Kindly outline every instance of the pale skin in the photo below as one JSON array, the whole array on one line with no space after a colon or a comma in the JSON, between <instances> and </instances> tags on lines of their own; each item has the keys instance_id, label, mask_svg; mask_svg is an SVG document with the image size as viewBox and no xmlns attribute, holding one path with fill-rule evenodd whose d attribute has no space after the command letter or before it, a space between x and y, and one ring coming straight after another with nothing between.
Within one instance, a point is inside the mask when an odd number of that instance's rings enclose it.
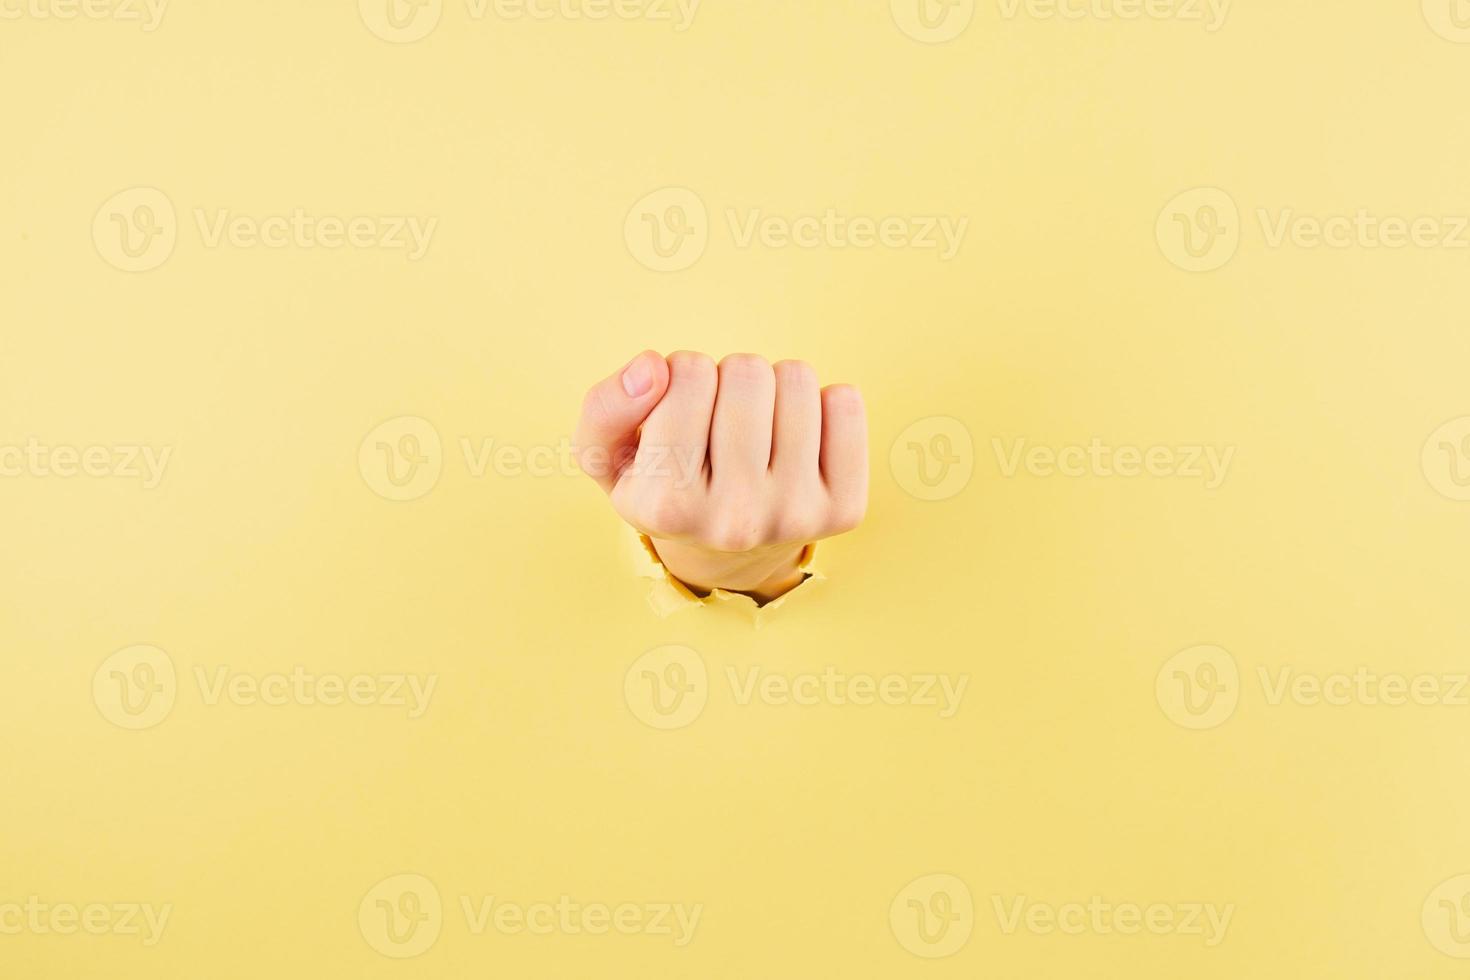
<instances>
[{"instance_id":1,"label":"pale skin","mask_svg":"<svg viewBox=\"0 0 1470 980\"><path fill-rule=\"evenodd\" d=\"M813 367L798 360L769 361L752 354L732 354L717 363L707 355L683 351L665 357L647 350L587 392L574 441L579 466L607 492L617 514L650 539L668 571L699 595L720 588L769 602L802 583L806 574L797 566L807 544L854 529L865 515L868 490L867 424L863 400L855 386L840 384L820 387Z\"/></svg>"}]
</instances>

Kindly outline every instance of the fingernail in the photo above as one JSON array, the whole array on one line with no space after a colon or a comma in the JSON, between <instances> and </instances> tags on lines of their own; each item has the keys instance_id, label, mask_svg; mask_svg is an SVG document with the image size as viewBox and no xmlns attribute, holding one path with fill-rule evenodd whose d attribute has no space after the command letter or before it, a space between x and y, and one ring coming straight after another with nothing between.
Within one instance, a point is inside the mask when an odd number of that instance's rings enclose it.
<instances>
[{"instance_id":1,"label":"fingernail","mask_svg":"<svg viewBox=\"0 0 1470 980\"><path fill-rule=\"evenodd\" d=\"M622 376L622 384L629 397L637 398L647 393L653 385L653 374L646 358L640 354L625 369Z\"/></svg>"}]
</instances>

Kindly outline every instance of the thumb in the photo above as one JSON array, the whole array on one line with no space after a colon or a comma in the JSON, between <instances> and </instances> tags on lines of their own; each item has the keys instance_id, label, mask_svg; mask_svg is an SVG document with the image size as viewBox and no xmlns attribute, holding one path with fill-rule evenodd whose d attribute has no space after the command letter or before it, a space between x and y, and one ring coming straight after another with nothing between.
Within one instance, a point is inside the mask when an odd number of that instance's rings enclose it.
<instances>
[{"instance_id":1,"label":"thumb","mask_svg":"<svg viewBox=\"0 0 1470 980\"><path fill-rule=\"evenodd\" d=\"M638 355L623 368L591 388L584 399L581 415L573 441L576 458L581 469L599 483L605 491L611 492L623 467L633 458L638 446L638 428L662 398L669 385L669 370L666 360L655 351L646 351Z\"/></svg>"}]
</instances>

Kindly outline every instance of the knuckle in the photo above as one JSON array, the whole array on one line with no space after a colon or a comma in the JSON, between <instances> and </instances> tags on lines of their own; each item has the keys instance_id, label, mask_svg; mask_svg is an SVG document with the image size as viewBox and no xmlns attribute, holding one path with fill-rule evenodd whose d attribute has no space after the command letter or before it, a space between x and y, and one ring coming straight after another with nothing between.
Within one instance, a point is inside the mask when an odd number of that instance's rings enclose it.
<instances>
[{"instance_id":1,"label":"knuckle","mask_svg":"<svg viewBox=\"0 0 1470 980\"><path fill-rule=\"evenodd\" d=\"M671 366L699 375L713 375L716 370L716 364L712 357L700 352L681 350L669 355L668 360Z\"/></svg>"},{"instance_id":2,"label":"knuckle","mask_svg":"<svg viewBox=\"0 0 1470 980\"><path fill-rule=\"evenodd\" d=\"M866 515L867 505L866 497L840 500L834 503L830 517L830 522L834 534L844 533L855 529L862 523Z\"/></svg>"},{"instance_id":3,"label":"knuckle","mask_svg":"<svg viewBox=\"0 0 1470 980\"><path fill-rule=\"evenodd\" d=\"M686 533L690 526L692 514L687 498L667 487L659 487L648 490L636 509L639 522L645 529L664 535L678 535Z\"/></svg>"},{"instance_id":4,"label":"knuckle","mask_svg":"<svg viewBox=\"0 0 1470 980\"><path fill-rule=\"evenodd\" d=\"M595 385L585 393L582 403L582 419L596 428L606 424L610 416L603 389L601 385Z\"/></svg>"},{"instance_id":5,"label":"knuckle","mask_svg":"<svg viewBox=\"0 0 1470 980\"><path fill-rule=\"evenodd\" d=\"M585 446L578 445L575 449L574 459L579 469L585 474L595 479L602 479L611 475L614 470L611 456L604 447L595 445Z\"/></svg>"},{"instance_id":6,"label":"knuckle","mask_svg":"<svg viewBox=\"0 0 1470 980\"><path fill-rule=\"evenodd\" d=\"M822 391L824 406L829 412L838 413L849 416L861 416L864 412L864 403L859 389L855 386L848 384L835 384L827 387Z\"/></svg>"},{"instance_id":7,"label":"knuckle","mask_svg":"<svg viewBox=\"0 0 1470 980\"><path fill-rule=\"evenodd\" d=\"M719 367L722 374L733 372L749 376L769 375L772 369L766 359L756 354L741 353L728 355L720 363Z\"/></svg>"},{"instance_id":8,"label":"knuckle","mask_svg":"<svg viewBox=\"0 0 1470 980\"><path fill-rule=\"evenodd\" d=\"M781 515L777 520L775 526L775 535L780 542L810 542L820 536L818 523L806 512Z\"/></svg>"},{"instance_id":9,"label":"knuckle","mask_svg":"<svg viewBox=\"0 0 1470 980\"><path fill-rule=\"evenodd\" d=\"M763 542L758 530L747 522L728 521L719 524L706 533L706 545L719 552L732 553L741 553L750 551Z\"/></svg>"},{"instance_id":10,"label":"knuckle","mask_svg":"<svg viewBox=\"0 0 1470 980\"><path fill-rule=\"evenodd\" d=\"M637 499L627 482L619 482L612 489L609 495L609 499L615 512L628 523L640 529L644 529L639 511Z\"/></svg>"},{"instance_id":11,"label":"knuckle","mask_svg":"<svg viewBox=\"0 0 1470 980\"><path fill-rule=\"evenodd\" d=\"M785 383L808 385L814 384L816 379L816 371L807 361L788 359L776 362L773 367L779 379Z\"/></svg>"}]
</instances>

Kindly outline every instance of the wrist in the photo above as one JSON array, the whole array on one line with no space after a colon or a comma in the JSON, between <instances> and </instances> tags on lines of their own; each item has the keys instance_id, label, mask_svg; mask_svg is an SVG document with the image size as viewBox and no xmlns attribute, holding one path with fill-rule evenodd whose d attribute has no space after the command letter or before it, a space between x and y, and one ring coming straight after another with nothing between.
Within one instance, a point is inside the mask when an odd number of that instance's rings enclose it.
<instances>
[{"instance_id":1,"label":"wrist","mask_svg":"<svg viewBox=\"0 0 1470 980\"><path fill-rule=\"evenodd\" d=\"M717 589L745 594L764 604L774 600L802 583L807 576L801 567L808 548L801 545L781 545L744 553L717 552L671 539L650 538L656 555L670 574L695 593L704 596Z\"/></svg>"}]
</instances>

